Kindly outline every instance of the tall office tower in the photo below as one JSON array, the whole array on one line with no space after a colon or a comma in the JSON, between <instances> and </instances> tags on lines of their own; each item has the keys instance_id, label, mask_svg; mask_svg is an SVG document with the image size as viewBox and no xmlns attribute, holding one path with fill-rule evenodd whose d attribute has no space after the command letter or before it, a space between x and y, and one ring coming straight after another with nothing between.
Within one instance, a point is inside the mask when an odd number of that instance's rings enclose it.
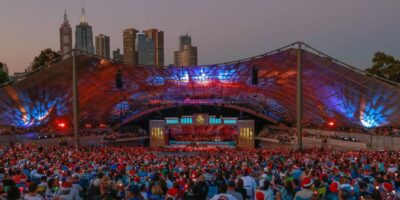
<instances>
[{"instance_id":1,"label":"tall office tower","mask_svg":"<svg viewBox=\"0 0 400 200\"><path fill-rule=\"evenodd\" d=\"M143 31L145 33L147 38L149 38L153 40L155 46L154 51L154 56L155 66L164 66L164 32L156 29L151 29Z\"/></svg>"},{"instance_id":2,"label":"tall office tower","mask_svg":"<svg viewBox=\"0 0 400 200\"><path fill-rule=\"evenodd\" d=\"M191 37L187 34L179 37L181 38L179 40L180 44L179 51L175 51L174 54L174 64L177 66L188 66L197 65L197 47L191 45Z\"/></svg>"},{"instance_id":3,"label":"tall office tower","mask_svg":"<svg viewBox=\"0 0 400 200\"><path fill-rule=\"evenodd\" d=\"M143 65L150 65L154 66L155 64L155 59L154 61L155 56L154 55L155 49L155 45L152 39L148 38L147 38L145 33L140 32L140 33L137 34L137 39L136 46L138 62L136 63Z\"/></svg>"},{"instance_id":4,"label":"tall office tower","mask_svg":"<svg viewBox=\"0 0 400 200\"><path fill-rule=\"evenodd\" d=\"M110 57L110 40L109 36L108 36L101 34L95 37L96 55L107 58L108 60Z\"/></svg>"},{"instance_id":5,"label":"tall office tower","mask_svg":"<svg viewBox=\"0 0 400 200\"><path fill-rule=\"evenodd\" d=\"M60 36L60 50L61 54L65 54L66 53L72 49L72 29L69 23L66 11L66 9L64 15L64 20L59 30Z\"/></svg>"},{"instance_id":6,"label":"tall office tower","mask_svg":"<svg viewBox=\"0 0 400 200\"><path fill-rule=\"evenodd\" d=\"M187 34L185 35L180 36L179 40L180 42L180 50L181 48L182 50L183 46L187 45L191 46L191 37Z\"/></svg>"},{"instance_id":7,"label":"tall office tower","mask_svg":"<svg viewBox=\"0 0 400 200\"><path fill-rule=\"evenodd\" d=\"M132 65L137 64L136 42L136 35L138 32L138 30L131 28L123 30L123 43L124 61L125 63L132 64Z\"/></svg>"},{"instance_id":8,"label":"tall office tower","mask_svg":"<svg viewBox=\"0 0 400 200\"><path fill-rule=\"evenodd\" d=\"M85 9L86 8L82 7L82 14L80 22L80 24L76 26L75 36L76 34L75 41L75 47L76 49L91 53L95 54L94 53L93 37L92 28L86 21L85 13Z\"/></svg>"},{"instance_id":9,"label":"tall office tower","mask_svg":"<svg viewBox=\"0 0 400 200\"><path fill-rule=\"evenodd\" d=\"M118 47L117 49L113 51L113 60L120 61L118 62L123 62L123 56L120 52L120 50Z\"/></svg>"}]
</instances>

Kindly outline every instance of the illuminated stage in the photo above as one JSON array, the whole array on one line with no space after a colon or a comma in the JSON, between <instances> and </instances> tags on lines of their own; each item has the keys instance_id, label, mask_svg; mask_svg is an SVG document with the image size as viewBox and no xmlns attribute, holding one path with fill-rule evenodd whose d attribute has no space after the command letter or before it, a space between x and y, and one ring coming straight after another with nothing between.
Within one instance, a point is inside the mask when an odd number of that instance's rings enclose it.
<instances>
[{"instance_id":1,"label":"illuminated stage","mask_svg":"<svg viewBox=\"0 0 400 200\"><path fill-rule=\"evenodd\" d=\"M82 127L87 123L97 126L102 123L117 129L120 124L128 124L153 113L168 109L176 109L183 106L197 106L204 105L234 109L274 123L280 122L288 124L295 124L296 108L297 44L291 44L283 48L250 58L226 63L187 67L175 66L166 67L132 66L114 62L88 55L80 55L76 57L79 80L79 122ZM398 85L384 80L380 80L324 54L303 43L302 57L303 73L303 124L324 125L333 120L337 126L346 127L371 128L389 126L400 127L400 90ZM64 119L69 126L72 119L72 59L71 57L36 72L17 82L0 88L0 126L26 128L38 127L56 124L58 119ZM123 89L116 88L115 77L118 70L122 72ZM253 67L257 69L258 84L252 83Z\"/></svg>"},{"instance_id":2,"label":"illuminated stage","mask_svg":"<svg viewBox=\"0 0 400 200\"><path fill-rule=\"evenodd\" d=\"M218 117L206 114L195 114L192 116L183 116L179 118L175 117L169 117L162 120L150 120L150 146L153 147L188 148L234 148L238 147L243 148L254 148L254 120L238 120L237 118L229 117Z\"/></svg>"}]
</instances>

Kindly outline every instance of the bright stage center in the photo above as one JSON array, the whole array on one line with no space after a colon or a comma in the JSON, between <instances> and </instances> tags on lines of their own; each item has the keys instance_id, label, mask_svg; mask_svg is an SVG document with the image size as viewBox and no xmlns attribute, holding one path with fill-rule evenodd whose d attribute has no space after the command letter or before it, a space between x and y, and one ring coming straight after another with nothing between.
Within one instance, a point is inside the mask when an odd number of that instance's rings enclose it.
<instances>
[{"instance_id":1,"label":"bright stage center","mask_svg":"<svg viewBox=\"0 0 400 200\"><path fill-rule=\"evenodd\" d=\"M197 148L254 148L254 120L238 120L237 118L229 117L218 117L201 113L203 114L195 114L191 116L171 117L167 117L162 120L150 120L150 147L161 147L184 148L190 147Z\"/></svg>"}]
</instances>

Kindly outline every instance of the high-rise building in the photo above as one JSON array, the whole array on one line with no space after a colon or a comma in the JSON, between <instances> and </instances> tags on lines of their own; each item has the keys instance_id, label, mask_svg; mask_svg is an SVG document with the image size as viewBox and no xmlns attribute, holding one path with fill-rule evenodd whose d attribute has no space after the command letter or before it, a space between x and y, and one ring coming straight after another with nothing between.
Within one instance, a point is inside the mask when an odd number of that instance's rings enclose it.
<instances>
[{"instance_id":1,"label":"high-rise building","mask_svg":"<svg viewBox=\"0 0 400 200\"><path fill-rule=\"evenodd\" d=\"M66 9L64 15L64 20L59 30L60 36L60 50L61 54L65 54L66 53L72 49L72 29L69 23L66 11Z\"/></svg>"},{"instance_id":2,"label":"high-rise building","mask_svg":"<svg viewBox=\"0 0 400 200\"><path fill-rule=\"evenodd\" d=\"M185 45L191 46L191 37L187 34L185 35L180 36L179 40L180 42L180 50L182 50Z\"/></svg>"},{"instance_id":3,"label":"high-rise building","mask_svg":"<svg viewBox=\"0 0 400 200\"><path fill-rule=\"evenodd\" d=\"M183 36L180 36L179 40L180 44L179 51L175 51L174 54L174 64L177 66L188 66L197 65L197 47L191 45L191 37L187 34Z\"/></svg>"},{"instance_id":4,"label":"high-rise building","mask_svg":"<svg viewBox=\"0 0 400 200\"><path fill-rule=\"evenodd\" d=\"M156 29L151 29L143 31L146 35L148 39L149 38L153 40L155 46L154 51L154 56L155 66L164 66L164 32Z\"/></svg>"},{"instance_id":5,"label":"high-rise building","mask_svg":"<svg viewBox=\"0 0 400 200\"><path fill-rule=\"evenodd\" d=\"M145 33L139 32L137 35L137 39L136 46L138 62L136 63L143 65L155 65L154 55L155 49L155 45L152 39L151 38L147 38Z\"/></svg>"},{"instance_id":6,"label":"high-rise building","mask_svg":"<svg viewBox=\"0 0 400 200\"><path fill-rule=\"evenodd\" d=\"M120 53L120 49L118 47L117 49L113 51L113 59L117 61L121 62L125 61L123 59L123 54Z\"/></svg>"},{"instance_id":7,"label":"high-rise building","mask_svg":"<svg viewBox=\"0 0 400 200\"><path fill-rule=\"evenodd\" d=\"M75 47L76 49L95 54L94 50L93 39L92 27L86 22L85 12L85 8L83 6L82 11L82 15L81 17L80 24L76 26L75 36L76 34L75 41Z\"/></svg>"},{"instance_id":8,"label":"high-rise building","mask_svg":"<svg viewBox=\"0 0 400 200\"><path fill-rule=\"evenodd\" d=\"M96 55L107 58L108 60L110 57L110 40L109 36L108 36L101 34L95 37Z\"/></svg>"},{"instance_id":9,"label":"high-rise building","mask_svg":"<svg viewBox=\"0 0 400 200\"><path fill-rule=\"evenodd\" d=\"M136 42L136 35L138 32L138 30L131 28L123 30L123 48L124 58L124 62L130 64L137 64Z\"/></svg>"}]
</instances>

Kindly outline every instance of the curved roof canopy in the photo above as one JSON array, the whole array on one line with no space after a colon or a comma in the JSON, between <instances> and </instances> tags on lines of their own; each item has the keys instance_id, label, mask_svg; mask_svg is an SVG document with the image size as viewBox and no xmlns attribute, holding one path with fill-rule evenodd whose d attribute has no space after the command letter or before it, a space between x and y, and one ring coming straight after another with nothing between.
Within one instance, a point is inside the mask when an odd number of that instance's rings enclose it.
<instances>
[{"instance_id":1,"label":"curved roof canopy","mask_svg":"<svg viewBox=\"0 0 400 200\"><path fill-rule=\"evenodd\" d=\"M298 49L294 48L296 43L259 56L228 63L198 66L182 67L173 66L161 68L145 66L131 66L114 62L88 55L77 55L79 79L80 122L118 122L121 116L125 123L151 108L184 104L211 104L241 107L248 110L252 110L273 120L291 123L295 122L296 106L296 85ZM302 54L304 112L303 117L304 123L323 124L334 120L338 125L359 127L400 126L400 87L395 84L366 74L326 55L301 42L303 49ZM69 58L35 73L16 83L0 88L0 124L22 127L40 126L62 117L70 118L72 114L72 59ZM115 76L118 70L122 71L123 90L116 88ZM253 66L258 70L258 84L252 84Z\"/></svg>"}]
</instances>

